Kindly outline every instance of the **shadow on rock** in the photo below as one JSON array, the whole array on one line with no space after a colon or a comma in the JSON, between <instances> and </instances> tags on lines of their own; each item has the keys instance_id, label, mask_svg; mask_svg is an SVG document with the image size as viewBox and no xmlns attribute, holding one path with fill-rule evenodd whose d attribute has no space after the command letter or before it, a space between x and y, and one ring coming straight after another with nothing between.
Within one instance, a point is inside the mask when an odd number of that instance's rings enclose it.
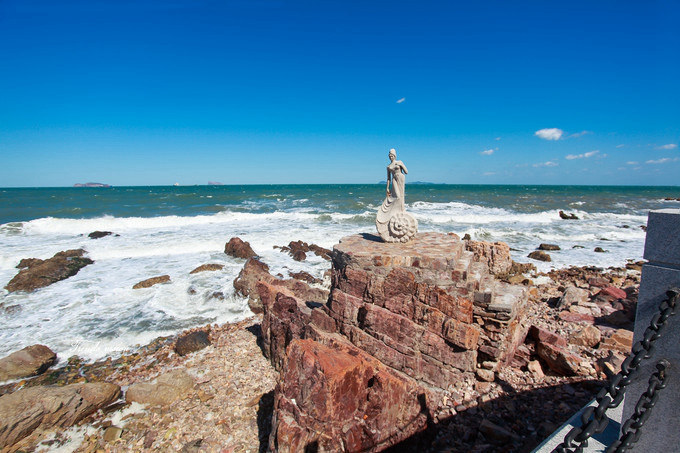
<instances>
[{"instance_id":1,"label":"shadow on rock","mask_svg":"<svg viewBox=\"0 0 680 453\"><path fill-rule=\"evenodd\" d=\"M510 393L496 399L484 402L431 424L429 429L391 447L385 451L392 453L401 452L424 452L428 453L451 452L492 453L529 453L579 410L589 402L603 385L602 381L591 380L532 389L527 391ZM512 392L512 387L507 383L500 382L501 386Z\"/></svg>"},{"instance_id":2,"label":"shadow on rock","mask_svg":"<svg viewBox=\"0 0 680 453\"><path fill-rule=\"evenodd\" d=\"M274 402L274 389L266 393L259 399L257 415L258 436L260 444L258 452L262 453L268 452L268 445L270 433Z\"/></svg>"}]
</instances>

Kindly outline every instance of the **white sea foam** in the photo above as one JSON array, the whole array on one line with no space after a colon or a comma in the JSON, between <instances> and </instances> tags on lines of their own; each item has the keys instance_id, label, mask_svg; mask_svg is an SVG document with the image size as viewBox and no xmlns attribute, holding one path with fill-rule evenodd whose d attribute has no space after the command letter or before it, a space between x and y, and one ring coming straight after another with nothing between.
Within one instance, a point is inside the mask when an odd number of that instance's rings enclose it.
<instances>
[{"instance_id":1,"label":"white sea foam","mask_svg":"<svg viewBox=\"0 0 680 453\"><path fill-rule=\"evenodd\" d=\"M75 276L29 294L0 292L0 357L30 344L43 343L55 350L63 361L74 353L88 359L98 359L147 342L158 336L171 334L196 325L236 321L250 315L245 299L234 294L233 281L245 261L224 255L224 245L231 237L238 236L247 241L269 266L273 274L304 270L320 278L329 266L328 262L310 253L306 261L298 262L273 247L285 245L292 240L301 240L330 248L342 237L360 232L373 232L376 205L368 205L362 212L330 212L302 206L307 201L300 199L288 209L261 213L226 210L212 215L141 217L120 217L106 216L90 219L63 219L50 217L0 226L0 283L3 288L18 270L14 268L23 257L48 258L60 250L84 248L95 263L84 268ZM551 252L553 263L534 262L541 270L572 265L621 266L628 259L641 259L645 233L639 227L647 222L644 215L573 211L581 218L577 222L559 219L558 211L518 212L509 209L480 206L457 202L445 203L417 202L407 206L419 221L421 231L452 231L462 236L468 232L474 239L509 242L515 261L528 262L527 254L543 242L559 244L562 250ZM134 284L148 277L170 275L171 283L140 290L131 289ZM192 269L207 262L225 265L222 271L188 274ZM118 233L94 241L86 236L96 230ZM608 253L594 253L594 247L603 247Z\"/></svg>"}]
</instances>

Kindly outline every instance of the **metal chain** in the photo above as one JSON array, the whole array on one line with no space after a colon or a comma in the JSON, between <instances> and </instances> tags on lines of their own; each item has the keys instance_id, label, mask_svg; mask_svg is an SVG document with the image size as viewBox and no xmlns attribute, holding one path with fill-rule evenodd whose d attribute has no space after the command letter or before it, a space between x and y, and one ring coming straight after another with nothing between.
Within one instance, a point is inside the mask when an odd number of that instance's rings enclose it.
<instances>
[{"instance_id":1,"label":"metal chain","mask_svg":"<svg viewBox=\"0 0 680 453\"><path fill-rule=\"evenodd\" d=\"M675 314L676 305L680 294L680 289L672 288L666 292L667 299L660 303L658 312L654 314L641 340L633 345L631 354L625 359L621 366L621 371L611 379L609 385L601 390L596 397L597 406L590 406L585 409L581 417L582 425L573 427L564 438L563 442L554 449L552 453L581 453L588 444L588 439L597 433L603 432L609 421L605 411L609 409L618 407L623 400L626 388L631 382L638 369L642 360L650 357L654 351L653 343L661 337L666 328L668 318ZM639 429L649 415L643 413L640 418L645 417L641 425L639 420L630 423L629 428L634 425L635 433L629 439L636 438L631 443L628 439L621 453L639 438ZM649 407L640 406L647 414L656 402L655 398ZM651 393L653 398L656 391L663 388L656 384ZM665 382L667 375L664 368L663 376L657 378ZM648 392L652 386L650 377L650 385Z\"/></svg>"},{"instance_id":2,"label":"metal chain","mask_svg":"<svg viewBox=\"0 0 680 453\"><path fill-rule=\"evenodd\" d=\"M658 391L666 388L669 374L666 370L671 366L667 360L663 359L656 364L657 371L650 376L648 388L640 397L635 407L634 414L623 424L621 437L612 444L606 451L606 453L625 453L633 444L637 442L641 434L641 429L651 414L651 410L656 403L659 397Z\"/></svg>"}]
</instances>

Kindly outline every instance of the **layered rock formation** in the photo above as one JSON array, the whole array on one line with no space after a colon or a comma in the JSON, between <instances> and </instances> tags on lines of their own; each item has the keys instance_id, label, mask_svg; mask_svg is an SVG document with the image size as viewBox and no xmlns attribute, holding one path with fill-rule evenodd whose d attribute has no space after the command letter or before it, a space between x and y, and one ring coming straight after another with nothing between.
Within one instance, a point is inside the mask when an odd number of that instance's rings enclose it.
<instances>
[{"instance_id":1,"label":"layered rock formation","mask_svg":"<svg viewBox=\"0 0 680 453\"><path fill-rule=\"evenodd\" d=\"M326 305L309 303L290 290L261 281L257 287L265 312L262 326L265 353L282 375L275 396L275 408L270 446L281 451L298 451L310 448L320 451L378 451L395 444L426 427L429 421L437 418L446 401L459 400L480 381L494 380L494 370L510 361L526 330L522 321L527 298L526 289L499 282L489 275L487 262L474 261L474 252L465 250L465 245L457 236L438 233L421 233L408 243L384 243L367 234L343 238L333 251L332 289Z\"/></svg>"},{"instance_id":2,"label":"layered rock formation","mask_svg":"<svg viewBox=\"0 0 680 453\"><path fill-rule=\"evenodd\" d=\"M23 291L29 292L52 284L77 274L80 269L95 262L84 256L85 251L82 249L76 249L59 252L51 258L44 260L34 258L22 259L17 266L21 271L4 287L10 292Z\"/></svg>"}]
</instances>

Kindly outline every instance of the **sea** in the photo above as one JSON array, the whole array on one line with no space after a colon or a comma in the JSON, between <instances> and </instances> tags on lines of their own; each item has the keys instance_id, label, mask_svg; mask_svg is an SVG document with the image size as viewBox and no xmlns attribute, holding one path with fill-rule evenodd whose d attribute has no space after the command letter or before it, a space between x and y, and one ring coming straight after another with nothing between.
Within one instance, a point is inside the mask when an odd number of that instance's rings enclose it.
<instances>
[{"instance_id":1,"label":"sea","mask_svg":"<svg viewBox=\"0 0 680 453\"><path fill-rule=\"evenodd\" d=\"M248 242L274 274L284 275L303 270L321 279L330 264L312 253L301 263L274 247L300 240L331 249L343 236L375 231L374 218L385 194L385 184L358 185L241 185L69 188L0 188L0 287L4 287L18 272L17 265L22 258L48 258L63 250L83 248L94 262L72 277L31 293L10 293L0 289L0 357L32 344L43 343L56 352L63 364L73 354L90 361L115 356L160 337L205 324L235 322L251 316L246 299L234 293L233 282L245 261L225 255L224 244L235 235ZM475 240L508 242L514 261L531 262L541 271L572 266L618 267L642 259L648 211L680 207L680 192L680 187L465 185L406 184L406 207L419 221L419 230L468 234ZM550 252L552 263L533 261L526 256L542 243L557 244L562 250ZM171 283L135 290L132 285L147 278L168 274ZM223 264L222 271L189 274L193 269L205 263ZM89 239L88 234L97 230L115 233L99 239ZM560 210L576 215L579 220L562 220ZM593 251L599 246L605 253Z\"/></svg>"}]
</instances>

